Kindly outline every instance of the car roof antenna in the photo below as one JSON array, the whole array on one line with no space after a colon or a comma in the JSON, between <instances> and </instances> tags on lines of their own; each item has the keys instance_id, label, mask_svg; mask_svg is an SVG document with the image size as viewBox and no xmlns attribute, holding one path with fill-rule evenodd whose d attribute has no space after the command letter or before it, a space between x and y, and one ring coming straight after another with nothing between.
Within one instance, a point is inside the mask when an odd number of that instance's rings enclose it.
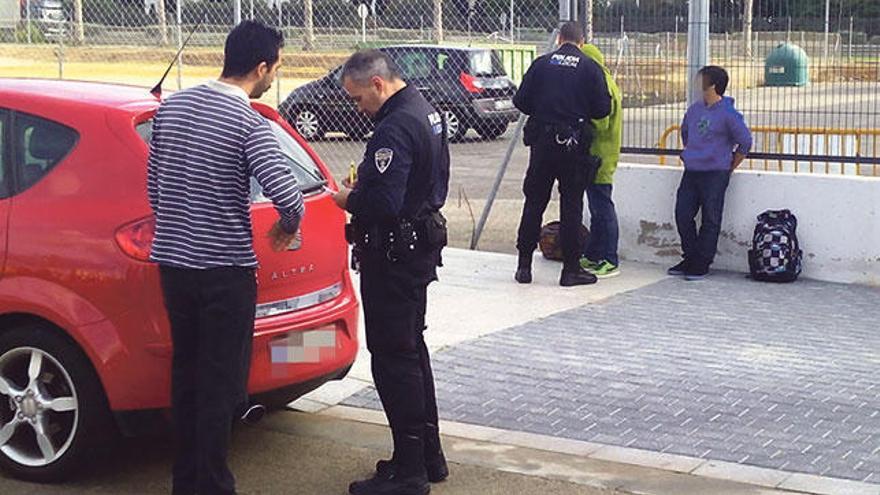
<instances>
[{"instance_id":1,"label":"car roof antenna","mask_svg":"<svg viewBox=\"0 0 880 495\"><path fill-rule=\"evenodd\" d=\"M151 94L158 99L161 99L162 91L162 85L176 62L178 62L180 56L194 34L202 24L203 20L202 18L196 25L185 40L181 45L159 82L150 90Z\"/></svg>"}]
</instances>

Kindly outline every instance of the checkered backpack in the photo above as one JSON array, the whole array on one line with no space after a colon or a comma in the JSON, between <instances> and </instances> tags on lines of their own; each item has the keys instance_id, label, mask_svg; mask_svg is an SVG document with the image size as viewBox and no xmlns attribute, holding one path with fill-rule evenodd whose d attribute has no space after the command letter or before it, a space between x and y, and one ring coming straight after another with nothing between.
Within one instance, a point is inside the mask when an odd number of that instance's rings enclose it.
<instances>
[{"instance_id":1,"label":"checkered backpack","mask_svg":"<svg viewBox=\"0 0 880 495\"><path fill-rule=\"evenodd\" d=\"M754 280L772 282L791 282L796 280L802 271L802 258L803 254L796 234L797 224L797 218L788 210L768 210L758 216L758 222L754 231L752 248L749 252L750 275Z\"/></svg>"}]
</instances>

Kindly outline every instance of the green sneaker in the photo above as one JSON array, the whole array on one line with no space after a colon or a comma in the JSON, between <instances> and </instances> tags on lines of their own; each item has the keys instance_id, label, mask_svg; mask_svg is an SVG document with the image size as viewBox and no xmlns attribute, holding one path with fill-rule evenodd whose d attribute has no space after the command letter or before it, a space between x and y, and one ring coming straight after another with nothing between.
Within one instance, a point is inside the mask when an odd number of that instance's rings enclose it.
<instances>
[{"instance_id":1,"label":"green sneaker","mask_svg":"<svg viewBox=\"0 0 880 495\"><path fill-rule=\"evenodd\" d=\"M596 268L590 271L599 279L611 278L620 275L620 271L619 267L607 261L601 261Z\"/></svg>"},{"instance_id":2,"label":"green sneaker","mask_svg":"<svg viewBox=\"0 0 880 495\"><path fill-rule=\"evenodd\" d=\"M585 257L580 258L580 266L585 270L592 273L595 270L599 268L600 264L596 262L592 261Z\"/></svg>"}]
</instances>

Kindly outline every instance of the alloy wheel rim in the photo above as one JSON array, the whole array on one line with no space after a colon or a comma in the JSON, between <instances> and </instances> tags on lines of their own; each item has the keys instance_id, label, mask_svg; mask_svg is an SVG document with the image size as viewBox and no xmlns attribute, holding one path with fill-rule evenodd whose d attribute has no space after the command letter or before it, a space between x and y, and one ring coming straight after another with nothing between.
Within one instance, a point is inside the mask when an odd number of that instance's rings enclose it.
<instances>
[{"instance_id":1,"label":"alloy wheel rim","mask_svg":"<svg viewBox=\"0 0 880 495\"><path fill-rule=\"evenodd\" d=\"M77 434L79 422L79 404L76 390L69 374L59 361L43 350L31 347L19 347L11 350L0 356L0 451L15 463L30 467L44 467L58 460L66 453ZM3 405L3 397L8 405Z\"/></svg>"}]
</instances>

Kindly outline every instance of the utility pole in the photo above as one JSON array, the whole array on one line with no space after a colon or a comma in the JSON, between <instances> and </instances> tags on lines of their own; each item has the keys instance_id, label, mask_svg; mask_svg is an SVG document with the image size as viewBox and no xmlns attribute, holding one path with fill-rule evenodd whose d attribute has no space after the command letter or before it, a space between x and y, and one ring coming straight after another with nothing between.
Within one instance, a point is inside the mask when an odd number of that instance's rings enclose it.
<instances>
[{"instance_id":1,"label":"utility pole","mask_svg":"<svg viewBox=\"0 0 880 495\"><path fill-rule=\"evenodd\" d=\"M709 0L690 0L689 5L687 61L688 69L688 104L692 104L698 99L701 88L697 83L696 78L698 71L708 64L709 56Z\"/></svg>"}]
</instances>

